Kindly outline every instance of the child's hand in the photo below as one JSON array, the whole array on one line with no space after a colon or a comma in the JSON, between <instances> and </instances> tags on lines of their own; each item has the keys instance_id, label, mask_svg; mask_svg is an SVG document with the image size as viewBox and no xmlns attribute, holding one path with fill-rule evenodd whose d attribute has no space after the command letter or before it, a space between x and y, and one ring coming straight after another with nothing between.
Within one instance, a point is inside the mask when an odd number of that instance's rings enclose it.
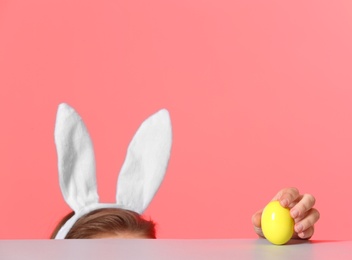
<instances>
[{"instance_id":1,"label":"child's hand","mask_svg":"<svg viewBox=\"0 0 352 260\"><path fill-rule=\"evenodd\" d=\"M311 238L314 232L314 225L318 220L321 214L313 207L315 203L315 198L310 194L299 194L299 191L295 188L285 188L278 192L276 196L271 201L278 200L282 206L290 209L290 213L295 222L294 230L295 230L294 238L308 239ZM255 231L259 236L264 237L261 228L261 221L262 209L252 216L252 221Z\"/></svg>"}]
</instances>

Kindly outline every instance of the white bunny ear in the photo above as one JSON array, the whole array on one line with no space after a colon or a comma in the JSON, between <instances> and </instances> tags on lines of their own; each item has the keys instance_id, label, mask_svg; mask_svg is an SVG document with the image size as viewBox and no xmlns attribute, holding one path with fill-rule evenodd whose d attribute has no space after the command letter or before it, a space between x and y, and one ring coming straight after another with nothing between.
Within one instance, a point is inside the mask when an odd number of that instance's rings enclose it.
<instances>
[{"instance_id":1,"label":"white bunny ear","mask_svg":"<svg viewBox=\"0 0 352 260\"><path fill-rule=\"evenodd\" d=\"M129 145L125 161L120 172L117 184L116 202L124 207L139 213L142 213L148 206L158 189L164 177L170 155L172 140L172 136L171 123L168 111L163 109L150 117L142 123Z\"/></svg>"},{"instance_id":2,"label":"white bunny ear","mask_svg":"<svg viewBox=\"0 0 352 260\"><path fill-rule=\"evenodd\" d=\"M95 161L93 147L89 134L81 117L77 114L73 108L64 103L59 105L57 114L55 130L55 141L57 150L60 187L65 200L70 207L76 212L77 212L86 206L98 202L99 198L97 192L95 170Z\"/></svg>"}]
</instances>

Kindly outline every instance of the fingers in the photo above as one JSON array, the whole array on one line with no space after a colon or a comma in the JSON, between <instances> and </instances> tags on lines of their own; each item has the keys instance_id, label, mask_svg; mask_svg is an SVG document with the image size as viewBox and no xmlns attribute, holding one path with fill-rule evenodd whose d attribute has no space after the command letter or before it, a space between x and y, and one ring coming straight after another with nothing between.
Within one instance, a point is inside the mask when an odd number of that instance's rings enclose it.
<instances>
[{"instance_id":1,"label":"fingers","mask_svg":"<svg viewBox=\"0 0 352 260\"><path fill-rule=\"evenodd\" d=\"M288 207L293 203L300 198L300 195L298 190L299 189L291 187L293 188L287 188L283 189L280 191L278 193L272 200L278 200L283 207Z\"/></svg>"},{"instance_id":2,"label":"fingers","mask_svg":"<svg viewBox=\"0 0 352 260\"><path fill-rule=\"evenodd\" d=\"M302 239L307 239L311 238L314 233L314 224L318 221L320 217L320 213L314 208L315 202L315 197L310 194L298 195L297 197L295 192L299 190L291 189L287 190L282 194L282 198L288 198L289 202L288 203L288 207L290 207L290 213L292 218L294 219L295 223L294 229L295 229L296 236ZM289 200L295 198L295 200L291 201Z\"/></svg>"},{"instance_id":3,"label":"fingers","mask_svg":"<svg viewBox=\"0 0 352 260\"><path fill-rule=\"evenodd\" d=\"M307 238L312 236L314 231L314 224L318 221L320 217L320 213L314 208L311 208L307 213L302 219L295 219L295 224L294 228L299 237L303 238Z\"/></svg>"},{"instance_id":4,"label":"fingers","mask_svg":"<svg viewBox=\"0 0 352 260\"><path fill-rule=\"evenodd\" d=\"M290 211L291 216L295 219L299 218L300 219L304 217L308 211L312 209L315 203L315 198L310 194L304 194L301 198L293 207Z\"/></svg>"}]
</instances>

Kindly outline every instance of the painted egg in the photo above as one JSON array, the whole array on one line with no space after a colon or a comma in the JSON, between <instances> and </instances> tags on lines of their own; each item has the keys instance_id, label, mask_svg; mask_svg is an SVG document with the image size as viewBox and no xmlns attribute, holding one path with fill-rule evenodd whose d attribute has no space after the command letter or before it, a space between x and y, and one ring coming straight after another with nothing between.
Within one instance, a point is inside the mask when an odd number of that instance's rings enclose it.
<instances>
[{"instance_id":1,"label":"painted egg","mask_svg":"<svg viewBox=\"0 0 352 260\"><path fill-rule=\"evenodd\" d=\"M272 243L277 245L281 245L287 243L291 238L294 232L294 221L290 215L289 209L285 208L280 205L279 201L272 201L265 207L262 213L261 221L261 225L263 233L266 239Z\"/></svg>"}]
</instances>

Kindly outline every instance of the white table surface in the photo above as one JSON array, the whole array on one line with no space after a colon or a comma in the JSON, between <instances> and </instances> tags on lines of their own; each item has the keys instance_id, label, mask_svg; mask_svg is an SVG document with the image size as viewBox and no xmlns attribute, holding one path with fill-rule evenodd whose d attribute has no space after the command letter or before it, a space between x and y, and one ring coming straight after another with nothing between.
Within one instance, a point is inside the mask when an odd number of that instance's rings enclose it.
<instances>
[{"instance_id":1,"label":"white table surface","mask_svg":"<svg viewBox=\"0 0 352 260\"><path fill-rule=\"evenodd\" d=\"M40 259L72 259L79 260L102 259L106 260L113 259L165 259L169 260L174 259L262 259L266 260L285 259L352 259L352 241L309 241L291 240L288 245L278 246L273 245L264 239L214 239L200 240L160 239L154 240L144 239L99 239L97 240L0 240L0 259L3 260L27 259L25 260Z\"/></svg>"}]
</instances>

